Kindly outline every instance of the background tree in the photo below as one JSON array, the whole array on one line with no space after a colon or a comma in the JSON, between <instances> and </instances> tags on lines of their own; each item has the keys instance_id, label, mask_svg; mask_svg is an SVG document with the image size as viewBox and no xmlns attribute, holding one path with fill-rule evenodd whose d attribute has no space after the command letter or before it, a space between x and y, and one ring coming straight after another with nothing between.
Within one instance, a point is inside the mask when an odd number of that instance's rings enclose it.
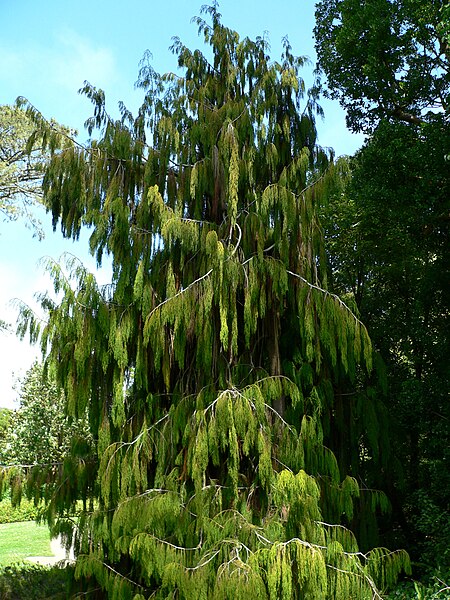
<instances>
[{"instance_id":1,"label":"background tree","mask_svg":"<svg viewBox=\"0 0 450 600\"><path fill-rule=\"evenodd\" d=\"M41 223L32 209L43 202L42 181L45 167L52 152L68 143L70 136L76 134L75 130L70 130L58 124L53 120L49 121L47 131L43 130L36 121L31 119L22 108L19 101L18 106L0 105L0 210L5 220L23 219L26 225L41 239L44 234ZM11 328L8 323L0 318L0 333Z\"/></svg>"},{"instance_id":2,"label":"background tree","mask_svg":"<svg viewBox=\"0 0 450 600\"><path fill-rule=\"evenodd\" d=\"M70 466L82 455L85 461L92 460L92 440L85 415L78 419L69 418L65 411L65 399L51 372L45 372L42 364L35 361L20 382L19 397L19 408L13 411L6 410L4 414L0 459L0 479L3 483L2 492L10 488L13 504L20 503L23 485L29 498L34 497L37 503L41 495L48 501L52 497L51 473L59 472L61 477L67 477ZM47 510L52 511L51 501Z\"/></svg>"},{"instance_id":3,"label":"background tree","mask_svg":"<svg viewBox=\"0 0 450 600\"><path fill-rule=\"evenodd\" d=\"M13 410L6 408L0 408L0 463L4 464L7 460L8 452L8 433L12 423L12 418Z\"/></svg>"},{"instance_id":4,"label":"background tree","mask_svg":"<svg viewBox=\"0 0 450 600\"><path fill-rule=\"evenodd\" d=\"M99 489L83 490L98 499L98 510L83 513L76 539L78 575L111 598L286 598L372 598L378 595L374 579L385 588L407 562L404 554L375 549L362 558L349 528L357 511L359 520L387 507L385 496L361 488L356 481L365 458L352 441L363 439L371 460L380 460L376 397L357 393L371 369L372 351L365 327L340 299L326 290L326 263L316 204L334 180L327 156L316 144L317 89L307 92L299 73L305 59L294 57L286 40L281 62L270 62L266 39L248 40L222 25L216 7L207 7L212 23L196 20L209 52L191 51L176 38L172 48L185 75L158 75L144 59L138 81L146 96L136 119L122 105L122 119L114 122L105 111L103 92L87 84L84 90L96 107L88 129L100 128L100 137L84 149L76 145L54 154L44 179L45 200L66 236L77 237L82 223L94 227L89 244L100 262L105 251L113 257L112 285L99 289L93 276L71 258L65 266L48 263L62 301L41 297L49 319L40 325L25 308L19 330L38 338L65 391L68 413L76 418L88 408L91 430L97 442ZM72 480L61 479L52 501L57 511L77 492L77 472Z\"/></svg>"},{"instance_id":5,"label":"background tree","mask_svg":"<svg viewBox=\"0 0 450 600\"><path fill-rule=\"evenodd\" d=\"M326 76L329 96L338 99L347 112L347 122L354 131L370 130L383 118L394 119L417 124L437 111L448 113L450 106L450 6L447 0L371 0L363 2L352 0L326 0L317 2L315 36L319 64Z\"/></svg>"},{"instance_id":6,"label":"background tree","mask_svg":"<svg viewBox=\"0 0 450 600\"><path fill-rule=\"evenodd\" d=\"M437 121L416 128L408 125L381 123L371 139L352 161L351 177L343 193L330 203L325 223L331 260L333 288L340 293L351 294L386 364L389 383L388 407L397 457L403 465L403 473L392 469L389 477L383 474L389 495L396 505L395 518L401 523L406 542L415 556L445 560L450 530L449 510L448 449L449 445L448 362L450 301L447 283L450 273L448 250L450 181L446 158L450 151L448 126L442 118L436 117Z\"/></svg>"},{"instance_id":7,"label":"background tree","mask_svg":"<svg viewBox=\"0 0 450 600\"><path fill-rule=\"evenodd\" d=\"M30 367L20 384L19 397L20 404L18 409L12 413L9 429L9 463L20 463L28 465L54 463L60 462L69 452L74 436L80 437L86 435L86 422L71 422L65 414L65 404L64 397L53 378L43 373L43 364L36 362Z\"/></svg>"},{"instance_id":8,"label":"background tree","mask_svg":"<svg viewBox=\"0 0 450 600\"><path fill-rule=\"evenodd\" d=\"M42 203L43 195L41 187L44 168L50 154L47 142L46 136L38 135L35 124L19 106L1 105L0 110L0 211L6 219L24 218L35 234L42 238L43 234L39 220L34 216L33 205ZM61 135L52 135L52 144L61 145L64 141L64 135L71 132L52 121L51 126L54 132L59 131Z\"/></svg>"},{"instance_id":9,"label":"background tree","mask_svg":"<svg viewBox=\"0 0 450 600\"><path fill-rule=\"evenodd\" d=\"M345 0L337 2L319 2L317 6L316 44L320 66L327 77L330 96L337 98L346 109L350 128L372 132L365 146L351 163L351 178L347 167L347 183L327 209L327 233L333 289L353 298L386 364L390 390L387 399L396 454L403 466L403 476L393 470L383 475L395 508L395 518L413 555L424 560L446 562L449 534L448 475L448 369L445 358L449 344L448 248L450 215L449 194L449 130L448 126L450 5L445 1L431 2L375 0L361 3Z\"/></svg>"}]
</instances>

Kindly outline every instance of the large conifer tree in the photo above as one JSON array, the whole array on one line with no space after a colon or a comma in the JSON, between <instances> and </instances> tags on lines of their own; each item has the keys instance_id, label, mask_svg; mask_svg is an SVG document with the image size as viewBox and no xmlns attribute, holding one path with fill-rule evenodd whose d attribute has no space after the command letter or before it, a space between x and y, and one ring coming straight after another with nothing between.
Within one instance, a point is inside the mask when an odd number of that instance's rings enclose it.
<instances>
[{"instance_id":1,"label":"large conifer tree","mask_svg":"<svg viewBox=\"0 0 450 600\"><path fill-rule=\"evenodd\" d=\"M71 415L81 415L87 406L99 457L97 487L79 487L98 500L96 510L86 511L79 522L76 540L77 573L112 598L240 598L374 598L407 562L405 555L376 549L362 556L348 527L363 494L356 479L364 419L356 419L347 438L343 395L371 371L372 349L364 326L339 298L326 291L324 250L315 207L334 175L326 154L317 146L314 115L320 112L314 90L307 92L299 73L305 59L294 57L287 42L280 62L270 62L266 39L243 39L221 24L216 6L205 8L212 23L196 19L209 51L190 51L176 38L172 47L184 75L159 75L144 61L138 81L146 96L136 119L123 108L121 121L112 121L106 112L103 93L87 84L84 91L95 103L95 113L87 127L100 129L99 140L55 153L44 180L45 198L65 236L77 237L83 224L92 226L91 249L100 263L105 252L113 257L112 285L99 289L93 276L72 260L68 277L59 265L48 265L63 299L57 304L44 297L49 319L43 328L24 310L22 328L29 326L56 367ZM53 515L77 499L77 481L85 482L84 462L80 459L78 468L65 473L51 503ZM336 458L323 439L344 449L356 438L354 466ZM386 503L381 495L371 494L371 513ZM373 411L373 402L359 409Z\"/></svg>"}]
</instances>

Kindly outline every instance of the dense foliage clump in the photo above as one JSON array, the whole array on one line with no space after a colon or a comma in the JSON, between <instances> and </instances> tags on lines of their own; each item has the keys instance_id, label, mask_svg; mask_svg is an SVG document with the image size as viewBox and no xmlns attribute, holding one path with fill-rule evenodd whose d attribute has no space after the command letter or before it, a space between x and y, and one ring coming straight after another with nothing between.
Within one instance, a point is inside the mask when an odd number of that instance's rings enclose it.
<instances>
[{"instance_id":1,"label":"dense foliage clump","mask_svg":"<svg viewBox=\"0 0 450 600\"><path fill-rule=\"evenodd\" d=\"M74 586L71 587L69 582L73 579L73 566L67 566L63 567L59 566L48 567L24 563L16 563L12 565L0 566L0 597L3 600L47 600L51 598L54 600L65 600L75 594L77 590Z\"/></svg>"}]
</instances>

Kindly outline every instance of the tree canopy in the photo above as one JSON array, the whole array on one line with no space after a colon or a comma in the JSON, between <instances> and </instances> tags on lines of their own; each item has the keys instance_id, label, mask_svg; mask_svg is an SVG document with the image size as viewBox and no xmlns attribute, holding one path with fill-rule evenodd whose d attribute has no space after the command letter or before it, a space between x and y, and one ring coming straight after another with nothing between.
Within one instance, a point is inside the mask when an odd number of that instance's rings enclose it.
<instances>
[{"instance_id":1,"label":"tree canopy","mask_svg":"<svg viewBox=\"0 0 450 600\"><path fill-rule=\"evenodd\" d=\"M45 497L50 504L53 491L52 482L58 484L58 478L54 477L55 472L62 469L64 462L68 465L82 455L84 461L90 460L93 453L93 441L89 431L86 415L78 419L68 418L65 409L65 399L51 372L46 372L42 363L35 362L20 381L19 394L19 406L16 410L0 409L0 432L1 436L0 455L0 496L9 488L13 505L19 504L24 493L38 502Z\"/></svg>"},{"instance_id":2,"label":"tree canopy","mask_svg":"<svg viewBox=\"0 0 450 600\"><path fill-rule=\"evenodd\" d=\"M317 3L316 44L320 66L326 76L330 96L339 99L346 110L349 127L371 133L364 146L349 162L342 160L342 187L324 210L332 289L355 303L385 363L388 383L387 403L391 428L390 437L398 452L388 472L383 471L384 487L395 505L393 529L403 535L415 559L429 563L447 563L450 526L447 467L448 425L448 363L450 301L447 288L450 271L448 256L450 215L449 164L449 52L450 6L447 1L373 0L361 3L345 0Z\"/></svg>"},{"instance_id":3,"label":"tree canopy","mask_svg":"<svg viewBox=\"0 0 450 600\"><path fill-rule=\"evenodd\" d=\"M8 430L12 424L12 420L13 410L6 408L0 408L0 463L5 464L7 460L8 450L7 436Z\"/></svg>"},{"instance_id":4,"label":"tree canopy","mask_svg":"<svg viewBox=\"0 0 450 600\"><path fill-rule=\"evenodd\" d=\"M75 437L84 438L87 443L88 437L86 429L87 423L81 419L77 421L69 420L65 414L65 406L64 397L51 374L45 373L41 363L35 362L30 368L20 382L19 397L19 406L17 410L4 413L9 416L7 430L5 426L4 436L8 446L8 450L2 460L3 464L16 464L33 465L44 464L53 465L61 461L69 452Z\"/></svg>"},{"instance_id":5,"label":"tree canopy","mask_svg":"<svg viewBox=\"0 0 450 600\"><path fill-rule=\"evenodd\" d=\"M0 211L6 219L12 220L23 218L37 236L43 237L42 227L33 212L33 204L42 203L43 197L41 186L45 166L50 154L51 149L47 146L48 136L37 133L36 125L19 106L1 105L0 110ZM49 124L53 130L52 145L61 145L64 141L64 134L70 134L69 130L61 127L53 121ZM55 135L58 130L63 135Z\"/></svg>"},{"instance_id":6,"label":"tree canopy","mask_svg":"<svg viewBox=\"0 0 450 600\"><path fill-rule=\"evenodd\" d=\"M450 106L450 6L447 0L369 0L362 2L352 0L325 0L317 2L315 36L319 65L326 76L329 96L338 99L347 112L347 120L350 127L356 131L372 129L381 118L391 118L411 123L419 123L429 115L441 111L448 113Z\"/></svg>"},{"instance_id":7,"label":"tree canopy","mask_svg":"<svg viewBox=\"0 0 450 600\"><path fill-rule=\"evenodd\" d=\"M335 168L317 142L315 115L320 112L316 85L307 90L299 72L306 60L293 55L287 39L280 62L270 61L266 39L243 39L222 24L216 6L204 8L210 20L194 19L208 49L191 51L176 37L172 47L183 75L156 73L144 57L138 83L145 98L136 118L122 106L122 118L115 121L106 113L103 92L86 83L84 91L94 104L94 114L87 126L100 135L84 148L74 144L54 153L43 180L44 199L65 236L77 237L82 226L92 226L90 248L100 264L105 251L113 258L112 284L100 288L91 274L74 259L48 265L61 301L40 297L48 319L41 324L24 308L19 330L38 339L65 392L69 416L78 417L87 409L99 459L96 486L86 486L87 466L81 455L65 469L53 494L50 510L59 517L79 497L98 501L81 515L76 534L77 575L85 579L87 592L103 589L111 599L178 598L375 598L409 564L405 553L376 548L358 551L357 536L367 542L377 513L388 509L387 497L358 483L368 459L380 465L389 460L389 450L382 437L382 407L366 383L373 374L371 343L364 325L339 297L327 291L327 264L317 206L334 185ZM45 124L30 105L28 114Z\"/></svg>"},{"instance_id":8,"label":"tree canopy","mask_svg":"<svg viewBox=\"0 0 450 600\"><path fill-rule=\"evenodd\" d=\"M419 127L404 123L381 123L372 137L350 162L350 171L344 191L328 204L324 221L331 259L332 289L341 294L350 294L357 304L362 319L368 324L372 340L386 363L389 385L389 408L392 443L396 444L396 455L404 469L382 474L390 497L396 504L396 517L416 557L426 548L427 560L446 560L436 556L437 547L448 548L450 520L448 511L449 483L446 465L447 460L449 407L448 398L448 363L450 299L447 284L450 273L449 255L449 171L446 157L450 151L448 124L439 115L434 120ZM435 515L431 518L431 504Z\"/></svg>"}]
</instances>

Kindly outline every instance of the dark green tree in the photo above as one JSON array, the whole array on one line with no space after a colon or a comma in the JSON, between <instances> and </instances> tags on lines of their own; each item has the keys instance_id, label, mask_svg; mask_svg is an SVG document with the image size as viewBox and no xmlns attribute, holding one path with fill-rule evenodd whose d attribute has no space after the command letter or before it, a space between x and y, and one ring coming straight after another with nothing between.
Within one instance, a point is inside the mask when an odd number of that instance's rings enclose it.
<instances>
[{"instance_id":1,"label":"dark green tree","mask_svg":"<svg viewBox=\"0 0 450 600\"><path fill-rule=\"evenodd\" d=\"M325 0L317 2L315 36L319 65L326 76L329 96L338 99L347 112L347 120L350 128L356 131L373 129L380 119L386 118L417 124L437 111L449 112L450 108L450 5L448 0L366 0L362 2L355 0Z\"/></svg>"},{"instance_id":2,"label":"dark green tree","mask_svg":"<svg viewBox=\"0 0 450 600\"><path fill-rule=\"evenodd\" d=\"M426 552L426 558L444 562L450 534L448 461L449 457L448 349L450 345L450 298L447 284L450 276L448 248L450 239L450 182L448 164L450 156L449 127L443 118L436 116L432 122L418 126L382 122L363 149L352 159L351 177L343 193L330 202L324 222L331 260L332 286L336 292L352 296L364 321L368 324L371 337L386 363L389 383L388 405L396 457L404 468L384 474L387 491L397 507L394 512L413 553Z\"/></svg>"},{"instance_id":3,"label":"dark green tree","mask_svg":"<svg viewBox=\"0 0 450 600\"><path fill-rule=\"evenodd\" d=\"M113 258L112 284L99 289L93 276L71 258L65 266L49 264L61 302L41 297L49 319L41 325L24 309L20 328L38 338L65 391L69 415L80 416L87 409L98 452L98 489L84 490L98 501L97 508L82 515L76 537L77 575L113 599L178 598L375 598L407 562L406 554L374 549L363 556L349 527L361 505L372 515L387 506L385 495L363 489L356 480L363 459L358 440L363 437L372 457L379 442L376 421L355 420L351 437L347 437L349 406L356 402L354 393L372 370L372 348L365 327L342 300L326 290L326 262L317 205L333 184L334 169L316 142L317 89L306 91L299 73L305 59L294 57L286 40L281 62L270 62L266 39L240 39L237 33L223 26L215 6L205 8L212 22L196 19L208 52L191 51L176 38L172 47L184 75L158 75L144 59L138 84L146 96L136 119L122 106L122 118L114 122L106 112L103 92L87 84L83 90L95 104L94 116L87 122L90 133L97 127L101 134L84 149L76 145L54 155L44 179L45 198L65 236L77 237L83 225L92 226L91 249L100 263L105 252ZM76 494L76 472L72 481L62 480L53 499L56 510ZM376 414L377 398L358 395L359 413ZM353 463L345 464L354 438Z\"/></svg>"},{"instance_id":4,"label":"dark green tree","mask_svg":"<svg viewBox=\"0 0 450 600\"><path fill-rule=\"evenodd\" d=\"M391 440L397 449L395 456L403 465L404 475L382 473L395 507L394 511L413 553L444 562L449 535L448 476L448 397L449 376L446 356L449 345L448 253L450 212L449 199L449 165L450 155L448 122L450 81L450 5L448 1L372 0L360 3L348 0L317 3L316 45L321 69L326 75L330 96L339 99L347 114L351 129L371 132L372 136L352 163L351 181L325 210L328 248L333 290L351 296L386 364L390 390L387 399L390 414Z\"/></svg>"}]
</instances>

